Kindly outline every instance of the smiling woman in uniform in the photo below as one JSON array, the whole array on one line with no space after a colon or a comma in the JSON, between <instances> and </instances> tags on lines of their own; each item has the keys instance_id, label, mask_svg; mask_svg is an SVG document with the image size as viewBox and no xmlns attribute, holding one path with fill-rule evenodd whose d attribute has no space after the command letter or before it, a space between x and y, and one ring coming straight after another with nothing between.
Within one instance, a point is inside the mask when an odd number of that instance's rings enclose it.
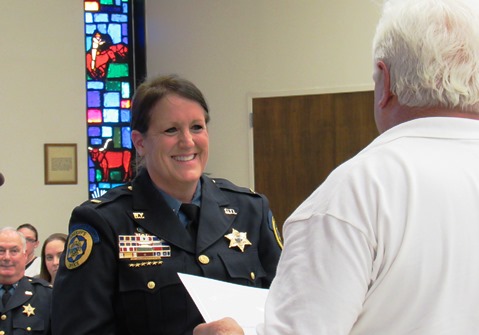
<instances>
[{"instance_id":1,"label":"smiling woman in uniform","mask_svg":"<svg viewBox=\"0 0 479 335\"><path fill-rule=\"evenodd\" d=\"M179 279L178 272L202 276L249 286L268 288L274 276L281 249L281 241L266 197L223 179L209 178L204 174L209 152L209 138L207 124L210 118L207 104L200 90L191 82L174 75L153 78L139 86L132 101L131 136L139 158L137 175L131 183L112 190L100 198L89 201L74 209L70 222L70 232L65 254L55 281L52 330L59 334L176 334L191 334L194 327L204 321Z\"/></svg>"}]
</instances>

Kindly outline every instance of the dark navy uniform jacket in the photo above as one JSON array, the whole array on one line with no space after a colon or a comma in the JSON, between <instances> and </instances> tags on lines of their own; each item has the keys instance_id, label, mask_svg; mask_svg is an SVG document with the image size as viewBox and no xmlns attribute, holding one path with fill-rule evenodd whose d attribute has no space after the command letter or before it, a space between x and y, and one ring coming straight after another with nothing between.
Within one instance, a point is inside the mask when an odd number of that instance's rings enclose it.
<instances>
[{"instance_id":1,"label":"dark navy uniform jacket","mask_svg":"<svg viewBox=\"0 0 479 335\"><path fill-rule=\"evenodd\" d=\"M268 288L275 275L281 249L281 242L271 216L268 201L264 196L237 186L226 180L216 180L203 176L199 226L196 243L153 184L147 172L143 169L131 184L113 189L100 198L89 201L74 209L70 222L70 235L54 284L52 326L53 334L64 335L105 334L171 335L192 334L193 327L204 321L176 273L187 273L249 286ZM225 238L236 232L237 239Z\"/></svg>"},{"instance_id":2,"label":"dark navy uniform jacket","mask_svg":"<svg viewBox=\"0 0 479 335\"><path fill-rule=\"evenodd\" d=\"M22 334L42 335L47 334L51 334L50 323L50 318L52 298L52 288L49 283L41 279L27 277L23 277L18 283L17 287L5 306L0 302L1 309L0 320L0 334L11 334L15 335Z\"/></svg>"}]
</instances>

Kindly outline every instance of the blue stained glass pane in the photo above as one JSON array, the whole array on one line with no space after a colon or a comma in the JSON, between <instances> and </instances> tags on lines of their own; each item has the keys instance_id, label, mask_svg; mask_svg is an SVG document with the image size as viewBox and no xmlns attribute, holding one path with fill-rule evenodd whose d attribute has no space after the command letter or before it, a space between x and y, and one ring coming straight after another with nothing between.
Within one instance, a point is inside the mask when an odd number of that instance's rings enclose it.
<instances>
[{"instance_id":1,"label":"blue stained glass pane","mask_svg":"<svg viewBox=\"0 0 479 335\"><path fill-rule=\"evenodd\" d=\"M110 24L108 28L108 32L107 33L111 36L113 44L117 44L121 42L121 34L122 34L121 30L121 26L117 24Z\"/></svg>"},{"instance_id":2,"label":"blue stained glass pane","mask_svg":"<svg viewBox=\"0 0 479 335\"><path fill-rule=\"evenodd\" d=\"M89 48L92 44L92 37L88 37L88 35L85 39L85 43L86 47L85 49L89 49Z\"/></svg>"},{"instance_id":3,"label":"blue stained glass pane","mask_svg":"<svg viewBox=\"0 0 479 335\"><path fill-rule=\"evenodd\" d=\"M123 24L121 25L122 29L122 35L125 36L125 39L128 35L128 26L127 24Z\"/></svg>"},{"instance_id":4,"label":"blue stained glass pane","mask_svg":"<svg viewBox=\"0 0 479 335\"><path fill-rule=\"evenodd\" d=\"M111 188L111 187L110 183L100 183L97 185L101 188L107 189Z\"/></svg>"},{"instance_id":5,"label":"blue stained glass pane","mask_svg":"<svg viewBox=\"0 0 479 335\"><path fill-rule=\"evenodd\" d=\"M117 6L114 5L112 0L100 0L104 5L101 6L102 13L103 12L113 13L117 13L121 12L121 7Z\"/></svg>"},{"instance_id":6,"label":"blue stained glass pane","mask_svg":"<svg viewBox=\"0 0 479 335\"><path fill-rule=\"evenodd\" d=\"M129 38L125 37L124 36L123 41L124 44L128 44L129 42L128 43L128 39Z\"/></svg>"},{"instance_id":7,"label":"blue stained glass pane","mask_svg":"<svg viewBox=\"0 0 479 335\"><path fill-rule=\"evenodd\" d=\"M100 96L100 92L98 91L88 91L87 94L87 106L90 107L100 107L101 105Z\"/></svg>"},{"instance_id":8,"label":"blue stained glass pane","mask_svg":"<svg viewBox=\"0 0 479 335\"><path fill-rule=\"evenodd\" d=\"M128 122L129 123L131 119L130 118L131 115L129 110L123 109L120 112L120 121L126 123Z\"/></svg>"},{"instance_id":9,"label":"blue stained glass pane","mask_svg":"<svg viewBox=\"0 0 479 335\"><path fill-rule=\"evenodd\" d=\"M88 179L90 183L95 182L95 170L94 168L90 168L88 173L89 175Z\"/></svg>"},{"instance_id":10,"label":"blue stained glass pane","mask_svg":"<svg viewBox=\"0 0 479 335\"><path fill-rule=\"evenodd\" d=\"M104 109L103 114L104 122L108 122L117 123L119 122L119 110L117 109Z\"/></svg>"},{"instance_id":11,"label":"blue stained glass pane","mask_svg":"<svg viewBox=\"0 0 479 335\"><path fill-rule=\"evenodd\" d=\"M100 128L98 127L88 127L88 136L91 137L95 137L100 136Z\"/></svg>"},{"instance_id":12,"label":"blue stained glass pane","mask_svg":"<svg viewBox=\"0 0 479 335\"><path fill-rule=\"evenodd\" d=\"M113 133L112 127L111 127L106 126L102 127L102 137L112 137Z\"/></svg>"},{"instance_id":13,"label":"blue stained glass pane","mask_svg":"<svg viewBox=\"0 0 479 335\"><path fill-rule=\"evenodd\" d=\"M92 35L96 29L96 25L94 24L90 24L85 26L85 33L88 35Z\"/></svg>"},{"instance_id":14,"label":"blue stained glass pane","mask_svg":"<svg viewBox=\"0 0 479 335\"><path fill-rule=\"evenodd\" d=\"M93 15L94 22L109 22L108 14L98 13Z\"/></svg>"},{"instance_id":15,"label":"blue stained glass pane","mask_svg":"<svg viewBox=\"0 0 479 335\"><path fill-rule=\"evenodd\" d=\"M93 18L92 13L86 12L85 15L85 23L91 23L93 22Z\"/></svg>"},{"instance_id":16,"label":"blue stained glass pane","mask_svg":"<svg viewBox=\"0 0 479 335\"><path fill-rule=\"evenodd\" d=\"M108 93L105 93L104 96L104 106L107 107L120 107L120 94L117 92L112 92Z\"/></svg>"},{"instance_id":17,"label":"blue stained glass pane","mask_svg":"<svg viewBox=\"0 0 479 335\"><path fill-rule=\"evenodd\" d=\"M100 81L88 81L87 84L87 89L95 89L100 90L104 88L104 83Z\"/></svg>"},{"instance_id":18,"label":"blue stained glass pane","mask_svg":"<svg viewBox=\"0 0 479 335\"><path fill-rule=\"evenodd\" d=\"M130 84L127 82L122 82L121 89L121 96L123 99L127 99L130 98Z\"/></svg>"},{"instance_id":19,"label":"blue stained glass pane","mask_svg":"<svg viewBox=\"0 0 479 335\"><path fill-rule=\"evenodd\" d=\"M103 142L102 139L98 138L92 138L91 141L90 141L93 146L101 146Z\"/></svg>"},{"instance_id":20,"label":"blue stained glass pane","mask_svg":"<svg viewBox=\"0 0 479 335\"><path fill-rule=\"evenodd\" d=\"M111 21L116 22L128 22L128 17L126 15L118 14L112 14L111 19Z\"/></svg>"},{"instance_id":21,"label":"blue stained glass pane","mask_svg":"<svg viewBox=\"0 0 479 335\"><path fill-rule=\"evenodd\" d=\"M105 34L107 33L107 27L109 27L105 24L98 24L97 27L97 29L100 33Z\"/></svg>"},{"instance_id":22,"label":"blue stained glass pane","mask_svg":"<svg viewBox=\"0 0 479 335\"><path fill-rule=\"evenodd\" d=\"M132 147L131 137L130 134L131 134L130 127L123 127L122 130L122 146L131 149Z\"/></svg>"},{"instance_id":23,"label":"blue stained glass pane","mask_svg":"<svg viewBox=\"0 0 479 335\"><path fill-rule=\"evenodd\" d=\"M127 4L123 4L123 13L128 13L128 5Z\"/></svg>"}]
</instances>

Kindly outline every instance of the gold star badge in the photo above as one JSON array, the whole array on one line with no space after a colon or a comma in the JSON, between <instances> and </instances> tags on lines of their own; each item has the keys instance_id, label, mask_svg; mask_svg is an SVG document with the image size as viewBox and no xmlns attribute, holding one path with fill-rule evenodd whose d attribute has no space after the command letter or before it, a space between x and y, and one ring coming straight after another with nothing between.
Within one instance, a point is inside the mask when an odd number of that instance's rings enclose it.
<instances>
[{"instance_id":1,"label":"gold star badge","mask_svg":"<svg viewBox=\"0 0 479 335\"><path fill-rule=\"evenodd\" d=\"M29 318L31 315L35 315L35 314L34 310L37 308L32 307L31 304L29 304L26 306L24 305L22 306L24 309L22 313L27 315Z\"/></svg>"},{"instance_id":2,"label":"gold star badge","mask_svg":"<svg viewBox=\"0 0 479 335\"><path fill-rule=\"evenodd\" d=\"M238 232L237 230L233 229L232 228L232 233L226 235L224 236L230 240L229 248L236 247L237 247L243 252L246 245L252 245L250 241L247 238L247 233L245 232Z\"/></svg>"}]
</instances>

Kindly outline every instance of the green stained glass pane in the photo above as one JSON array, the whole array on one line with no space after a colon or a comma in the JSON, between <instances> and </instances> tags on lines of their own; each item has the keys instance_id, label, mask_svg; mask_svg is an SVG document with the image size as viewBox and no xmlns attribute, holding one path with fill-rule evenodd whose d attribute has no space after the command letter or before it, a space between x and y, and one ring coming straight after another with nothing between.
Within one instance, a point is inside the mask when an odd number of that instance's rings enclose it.
<instances>
[{"instance_id":1,"label":"green stained glass pane","mask_svg":"<svg viewBox=\"0 0 479 335\"><path fill-rule=\"evenodd\" d=\"M98 182L100 182L102 178L102 175L101 170L97 169L94 171L96 172L95 175L95 180Z\"/></svg>"},{"instance_id":2,"label":"green stained glass pane","mask_svg":"<svg viewBox=\"0 0 479 335\"><path fill-rule=\"evenodd\" d=\"M115 127L113 131L113 140L115 144L115 148L120 148L122 147L121 138L121 128L119 127Z\"/></svg>"},{"instance_id":3,"label":"green stained glass pane","mask_svg":"<svg viewBox=\"0 0 479 335\"><path fill-rule=\"evenodd\" d=\"M118 81L108 81L106 84L106 90L109 91L121 91L122 87L122 82Z\"/></svg>"},{"instance_id":4,"label":"green stained glass pane","mask_svg":"<svg viewBox=\"0 0 479 335\"><path fill-rule=\"evenodd\" d=\"M112 5L114 2L114 0L100 0L100 4L107 5Z\"/></svg>"},{"instance_id":5,"label":"green stained glass pane","mask_svg":"<svg viewBox=\"0 0 479 335\"><path fill-rule=\"evenodd\" d=\"M117 64L113 63L108 68L108 72L107 77L110 78L118 78L127 77L129 74L129 69L128 64L124 63Z\"/></svg>"},{"instance_id":6,"label":"green stained glass pane","mask_svg":"<svg viewBox=\"0 0 479 335\"><path fill-rule=\"evenodd\" d=\"M115 181L120 182L122 180L122 176L120 172L118 171L110 171L110 179L111 181Z\"/></svg>"}]
</instances>

